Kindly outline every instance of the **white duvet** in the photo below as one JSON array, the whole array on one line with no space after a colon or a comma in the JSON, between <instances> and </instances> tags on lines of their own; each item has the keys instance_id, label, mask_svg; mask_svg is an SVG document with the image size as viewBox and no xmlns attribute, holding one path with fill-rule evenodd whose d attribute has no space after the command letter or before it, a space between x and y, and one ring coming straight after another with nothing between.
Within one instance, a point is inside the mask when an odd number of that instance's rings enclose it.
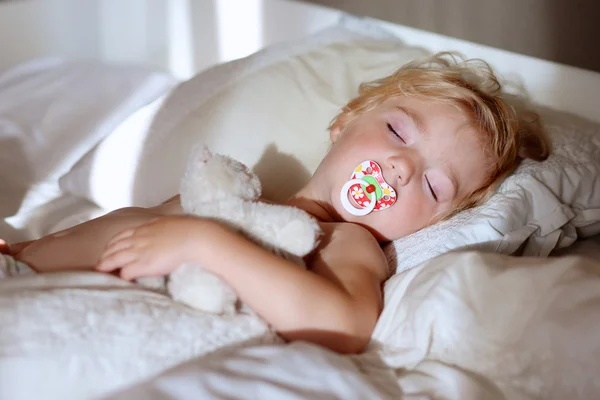
<instances>
[{"instance_id":1,"label":"white duvet","mask_svg":"<svg viewBox=\"0 0 600 400\"><path fill-rule=\"evenodd\" d=\"M373 336L374 340L385 345L381 355L388 365L411 369L419 369L424 360L433 360L484 376L496 385L508 399L532 398L553 399L585 399L600 398L600 382L593 377L600 367L600 262L580 257L552 258L521 258L473 252L448 254L392 278L385 287L385 308Z\"/></svg>"},{"instance_id":2,"label":"white duvet","mask_svg":"<svg viewBox=\"0 0 600 400\"><path fill-rule=\"evenodd\" d=\"M0 399L82 399L94 397L160 372L189 358L232 346L281 342L262 321L250 316L220 317L199 312L173 301L167 297L128 283L113 276L90 272L78 272L37 275L0 280Z\"/></svg>"},{"instance_id":3,"label":"white duvet","mask_svg":"<svg viewBox=\"0 0 600 400\"><path fill-rule=\"evenodd\" d=\"M440 257L390 279L385 288L385 306L367 354L347 358L308 344L283 345L250 317L243 316L228 320L202 315L154 293L134 287L111 277L93 273L77 273L26 277L0 281L0 399L86 399L109 394L139 383L198 355L206 354L114 397L123 399L268 398L352 398L547 399L600 399L600 384L594 377L600 366L600 263L584 258L517 258L483 253L455 253Z\"/></svg>"}]
</instances>

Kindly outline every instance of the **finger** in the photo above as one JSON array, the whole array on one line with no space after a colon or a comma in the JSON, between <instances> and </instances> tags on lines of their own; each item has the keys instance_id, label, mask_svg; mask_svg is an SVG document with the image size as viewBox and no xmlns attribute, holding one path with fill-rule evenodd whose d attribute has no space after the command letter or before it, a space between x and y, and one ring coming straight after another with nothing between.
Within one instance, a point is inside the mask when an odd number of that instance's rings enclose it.
<instances>
[{"instance_id":1,"label":"finger","mask_svg":"<svg viewBox=\"0 0 600 400\"><path fill-rule=\"evenodd\" d=\"M124 251L117 252L107 257L103 257L95 269L102 272L109 272L122 267L138 260L138 253L134 251L126 250L122 250Z\"/></svg>"},{"instance_id":2,"label":"finger","mask_svg":"<svg viewBox=\"0 0 600 400\"><path fill-rule=\"evenodd\" d=\"M118 252L130 249L135 246L138 242L130 238L126 238L121 240L113 242L108 244L102 254L102 258L107 258Z\"/></svg>"},{"instance_id":3,"label":"finger","mask_svg":"<svg viewBox=\"0 0 600 400\"><path fill-rule=\"evenodd\" d=\"M161 276L161 274L157 273L155 269L149 264L145 262L137 260L136 262L130 263L122 268L120 275L122 279L129 281L142 277L157 276Z\"/></svg>"},{"instance_id":4,"label":"finger","mask_svg":"<svg viewBox=\"0 0 600 400\"><path fill-rule=\"evenodd\" d=\"M8 244L5 240L1 239L0 240L0 254L10 254L10 250Z\"/></svg>"},{"instance_id":5,"label":"finger","mask_svg":"<svg viewBox=\"0 0 600 400\"><path fill-rule=\"evenodd\" d=\"M133 229L127 229L117 234L108 242L107 247L114 243L125 239L133 236L135 232L135 229L131 228Z\"/></svg>"},{"instance_id":6,"label":"finger","mask_svg":"<svg viewBox=\"0 0 600 400\"><path fill-rule=\"evenodd\" d=\"M162 219L160 217L156 217L141 225L135 228L135 237L142 236L155 235L157 231L157 229L160 229L160 223Z\"/></svg>"},{"instance_id":7,"label":"finger","mask_svg":"<svg viewBox=\"0 0 600 400\"><path fill-rule=\"evenodd\" d=\"M156 217L150 219L144 224L140 226L142 227L151 226L164 219L164 217L162 216L156 216Z\"/></svg>"}]
</instances>

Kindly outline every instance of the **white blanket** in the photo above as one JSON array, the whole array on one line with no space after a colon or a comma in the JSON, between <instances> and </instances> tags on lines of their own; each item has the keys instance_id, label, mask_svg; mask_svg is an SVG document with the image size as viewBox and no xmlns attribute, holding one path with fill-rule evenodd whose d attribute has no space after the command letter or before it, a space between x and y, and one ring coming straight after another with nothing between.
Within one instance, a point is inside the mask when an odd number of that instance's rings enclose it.
<instances>
[{"instance_id":1,"label":"white blanket","mask_svg":"<svg viewBox=\"0 0 600 400\"><path fill-rule=\"evenodd\" d=\"M245 315L226 318L204 314L174 302L170 298L138 287L109 275L81 272L48 274L6 279L0 282L0 399L80 399L92 398L153 375L190 358L222 348L244 345L281 342L258 318Z\"/></svg>"},{"instance_id":2,"label":"white blanket","mask_svg":"<svg viewBox=\"0 0 600 400\"><path fill-rule=\"evenodd\" d=\"M585 399L600 398L600 382L593 377L600 368L600 263L583 257L553 258L521 258L473 252L448 254L390 279L385 287L385 307L373 335L374 342L382 343L381 356L389 366L419 369L425 360L434 360L482 375L491 381L510 399L532 398L555 399Z\"/></svg>"},{"instance_id":3,"label":"white blanket","mask_svg":"<svg viewBox=\"0 0 600 400\"><path fill-rule=\"evenodd\" d=\"M136 396L119 398L166 399L218 398L226 395L230 398L279 398L282 390L291 398L344 398L403 398L488 399L600 399L600 383L593 378L600 367L600 263L579 257L549 259L512 257L477 253L458 253L445 255L390 279L385 288L385 306L367 353L356 357L343 357L310 345L251 347L244 345L273 344L279 340L244 315L225 322L178 305L163 296L137 288L112 277L93 273L57 274L0 281L0 399L85 399L138 383L176 364L221 347L231 349L190 361L148 383L133 389ZM244 336L250 343L237 343Z\"/></svg>"},{"instance_id":4,"label":"white blanket","mask_svg":"<svg viewBox=\"0 0 600 400\"><path fill-rule=\"evenodd\" d=\"M58 178L69 170L85 154L113 131L136 110L164 95L176 84L176 80L166 74L149 67L124 65L109 65L92 61L67 62L55 59L38 59L15 67L0 74L0 237L11 242L35 238L48 233L60 220L85 212L85 218L94 218L96 210L90 211L90 202L62 195L58 183Z\"/></svg>"}]
</instances>

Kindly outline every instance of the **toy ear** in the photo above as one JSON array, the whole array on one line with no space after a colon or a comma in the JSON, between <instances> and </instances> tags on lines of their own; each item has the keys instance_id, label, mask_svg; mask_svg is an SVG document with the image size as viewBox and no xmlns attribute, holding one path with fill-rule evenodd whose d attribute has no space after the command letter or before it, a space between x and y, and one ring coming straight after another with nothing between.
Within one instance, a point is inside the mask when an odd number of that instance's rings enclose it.
<instances>
[{"instance_id":1,"label":"toy ear","mask_svg":"<svg viewBox=\"0 0 600 400\"><path fill-rule=\"evenodd\" d=\"M213 156L212 152L208 149L208 147L202 144L195 146L192 151L193 153L193 159L198 163L206 163L210 160L211 160Z\"/></svg>"}]
</instances>

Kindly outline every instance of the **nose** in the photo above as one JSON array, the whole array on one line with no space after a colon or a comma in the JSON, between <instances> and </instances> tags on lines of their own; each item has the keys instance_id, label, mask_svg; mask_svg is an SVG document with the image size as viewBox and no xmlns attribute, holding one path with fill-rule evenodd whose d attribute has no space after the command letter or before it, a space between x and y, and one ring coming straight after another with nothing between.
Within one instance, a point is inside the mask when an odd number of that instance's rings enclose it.
<instances>
[{"instance_id":1,"label":"nose","mask_svg":"<svg viewBox=\"0 0 600 400\"><path fill-rule=\"evenodd\" d=\"M407 155L403 156L398 156L390 157L388 165L391 167L391 173L395 179L396 179L400 186L404 186L408 184L414 175L416 169L415 160L413 160Z\"/></svg>"}]
</instances>

